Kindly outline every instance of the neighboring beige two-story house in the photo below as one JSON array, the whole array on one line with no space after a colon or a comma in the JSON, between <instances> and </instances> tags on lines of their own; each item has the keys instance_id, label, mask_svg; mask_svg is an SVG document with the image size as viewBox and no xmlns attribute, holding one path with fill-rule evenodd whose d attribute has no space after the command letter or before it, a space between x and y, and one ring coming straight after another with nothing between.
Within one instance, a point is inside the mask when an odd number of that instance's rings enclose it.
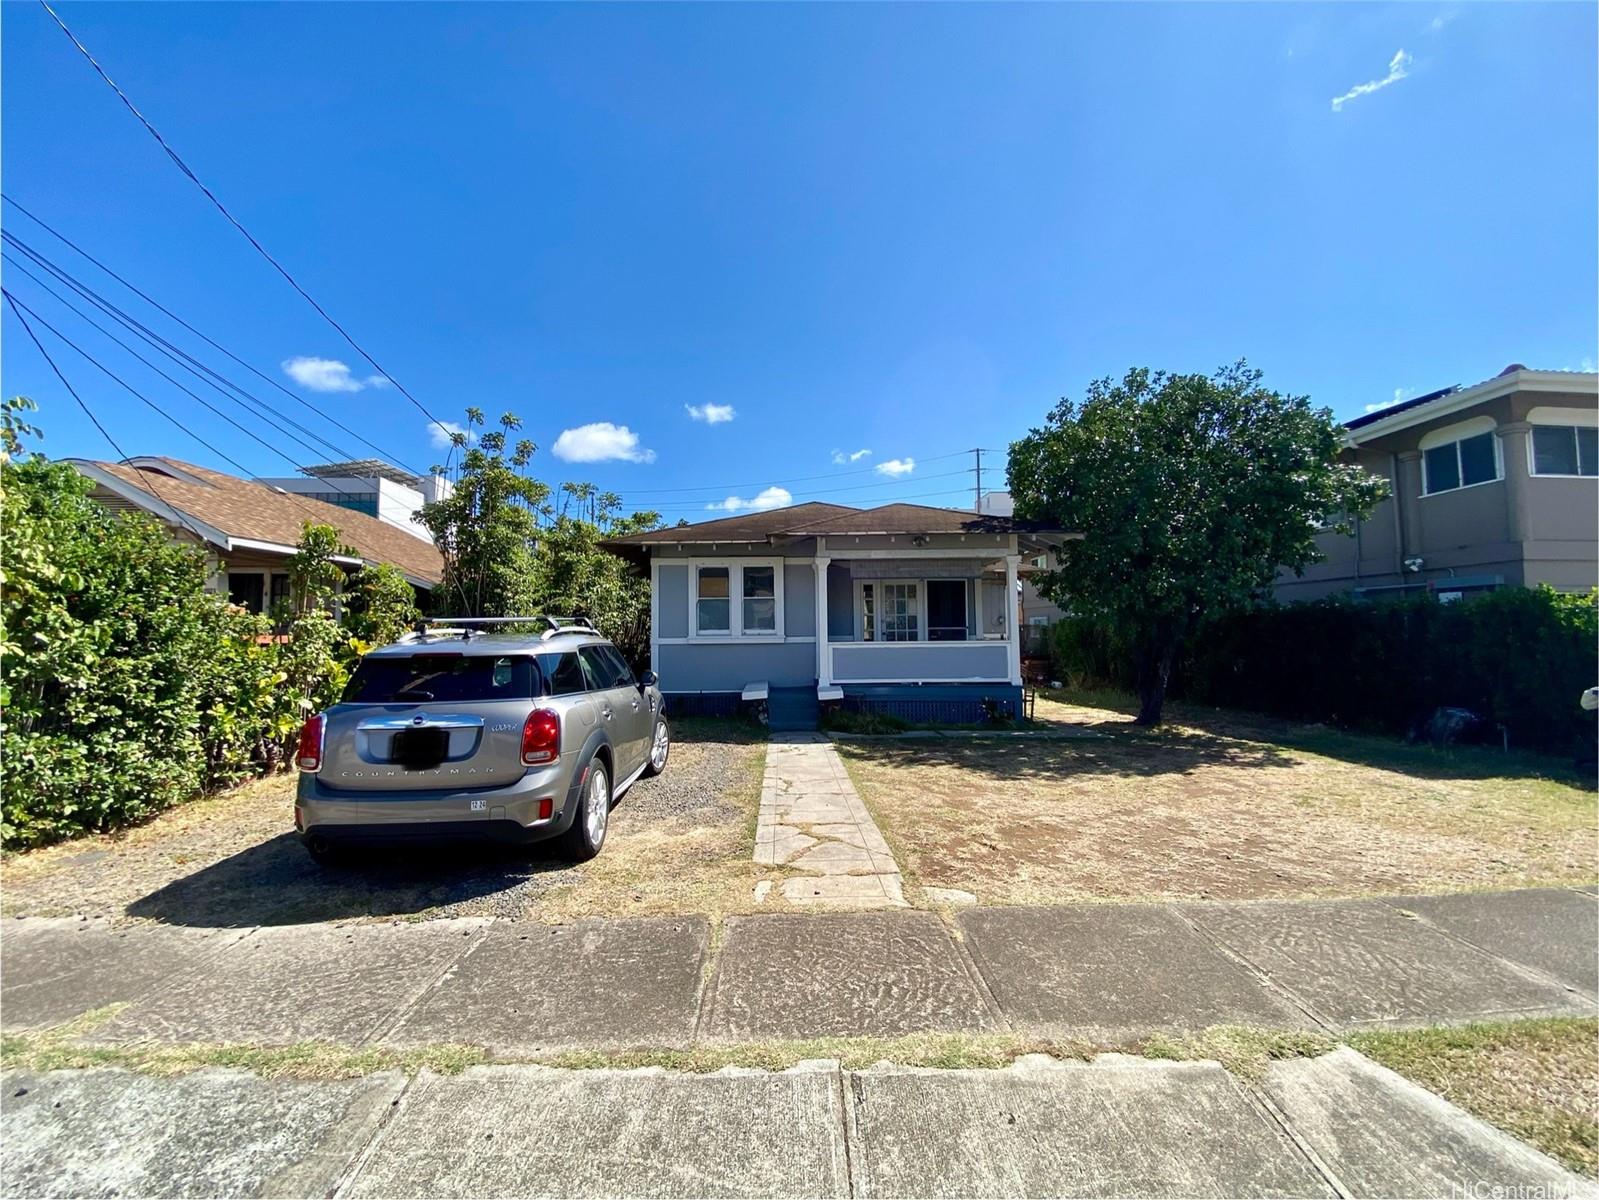
<instances>
[{"instance_id":1,"label":"neighboring beige two-story house","mask_svg":"<svg viewBox=\"0 0 1599 1200\"><path fill-rule=\"evenodd\" d=\"M1326 561L1307 567L1300 577L1283 571L1275 589L1279 601L1307 600L1339 592L1376 596L1431 589L1445 599L1497 587L1547 584L1562 590L1587 590L1599 579L1599 374L1562 371L1534 371L1516 364L1489 381L1469 387L1446 389L1388 407L1348 422L1347 459L1390 481L1392 493L1349 537L1329 531L1317 537Z\"/></svg>"}]
</instances>

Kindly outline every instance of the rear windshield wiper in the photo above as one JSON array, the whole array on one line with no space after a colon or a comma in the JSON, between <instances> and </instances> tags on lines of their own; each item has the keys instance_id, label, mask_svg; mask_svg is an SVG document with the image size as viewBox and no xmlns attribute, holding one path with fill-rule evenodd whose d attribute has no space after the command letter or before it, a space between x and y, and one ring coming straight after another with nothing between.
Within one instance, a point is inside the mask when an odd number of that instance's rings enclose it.
<instances>
[{"instance_id":1,"label":"rear windshield wiper","mask_svg":"<svg viewBox=\"0 0 1599 1200\"><path fill-rule=\"evenodd\" d=\"M426 701L430 701L435 698L434 693L422 689L410 688L396 690L393 694L394 698L398 699L402 697L412 697Z\"/></svg>"}]
</instances>

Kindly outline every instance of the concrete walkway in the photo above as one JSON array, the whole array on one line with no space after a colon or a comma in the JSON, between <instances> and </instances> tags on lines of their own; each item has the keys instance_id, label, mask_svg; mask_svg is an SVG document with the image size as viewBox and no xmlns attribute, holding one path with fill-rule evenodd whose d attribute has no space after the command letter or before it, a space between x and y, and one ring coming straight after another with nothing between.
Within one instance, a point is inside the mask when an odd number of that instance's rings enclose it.
<instances>
[{"instance_id":1,"label":"concrete walkway","mask_svg":"<svg viewBox=\"0 0 1599 1200\"><path fill-rule=\"evenodd\" d=\"M1211 1062L1159 1063L1108 1055L1087 1064L1026 1057L1008 1070L922 1070L881 1065L861 1072L818 1061L781 1073L730 1070L711 1075L512 1066L477 1067L455 1076L382 1074L337 1081L272 1080L217 1069L169 1079L105 1069L5 1075L0 1120L5 1143L0 1193L9 1196L769 1196L824 1197L936 1196L1596 1196L1596 1189L1541 1154L1346 1048L1322 1057L1274 1062L1259 1083L1244 1082Z\"/></svg>"},{"instance_id":2,"label":"concrete walkway","mask_svg":"<svg viewBox=\"0 0 1599 1200\"><path fill-rule=\"evenodd\" d=\"M768 744L756 835L755 862L761 865L789 867L794 874L780 882L781 893L791 904L854 908L905 907L902 878L887 844L854 787L831 740L819 734L774 734ZM757 886L757 899L764 899L773 881Z\"/></svg>"},{"instance_id":3,"label":"concrete walkway","mask_svg":"<svg viewBox=\"0 0 1599 1200\"><path fill-rule=\"evenodd\" d=\"M351 1046L468 1043L509 1059L565 1048L658 1048L762 1040L996 1032L1115 1045L1140 1036L1231 1024L1331 1032L1599 1011L1599 898L1586 890L1553 890L1343 901L965 909L948 922L927 911L767 914L727 918L713 951L710 923L698 917L585 920L557 926L480 919L216 929L31 918L0 921L0 1019L7 1030L48 1027L114 1003L127 1006L85 1038L96 1043L160 1042L289 1044L313 1039Z\"/></svg>"}]
</instances>

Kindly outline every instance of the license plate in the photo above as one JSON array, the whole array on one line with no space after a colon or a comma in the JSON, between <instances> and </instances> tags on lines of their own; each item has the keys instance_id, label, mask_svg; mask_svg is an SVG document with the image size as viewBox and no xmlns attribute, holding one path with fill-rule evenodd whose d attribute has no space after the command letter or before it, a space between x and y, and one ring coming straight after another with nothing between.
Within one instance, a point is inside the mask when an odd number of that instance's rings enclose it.
<instances>
[{"instance_id":1,"label":"license plate","mask_svg":"<svg viewBox=\"0 0 1599 1200\"><path fill-rule=\"evenodd\" d=\"M486 800L480 799L474 799L469 802L470 811L477 812L487 811L487 804Z\"/></svg>"}]
</instances>

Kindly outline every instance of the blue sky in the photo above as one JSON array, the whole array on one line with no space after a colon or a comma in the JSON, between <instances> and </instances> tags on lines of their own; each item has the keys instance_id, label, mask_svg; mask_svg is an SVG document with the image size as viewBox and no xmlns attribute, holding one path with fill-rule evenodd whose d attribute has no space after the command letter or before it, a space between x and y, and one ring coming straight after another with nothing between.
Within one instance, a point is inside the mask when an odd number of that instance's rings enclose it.
<instances>
[{"instance_id":1,"label":"blue sky","mask_svg":"<svg viewBox=\"0 0 1599 1200\"><path fill-rule=\"evenodd\" d=\"M588 479L673 518L719 516L730 496L881 502L970 503L969 447L1003 448L1089 380L1137 365L1204 371L1243 355L1281 389L1307 393L1347 419L1387 400L1494 375L1506 364L1594 369L1597 312L1595 6L1589 5L654 6L103 4L61 4L62 17L224 202L378 360L437 416L456 421L465 405L521 414L544 480ZM171 164L36 4L4 5L4 191L243 358L414 468L437 461L423 417L280 280ZM71 379L128 453L165 453L229 470L191 431L257 474L287 474L291 464L230 428L83 324L8 263L6 287L180 420L175 429L44 334ZM50 454L112 457L6 313L2 388L39 399ZM8 206L3 227L120 304L127 295ZM211 355L219 369L300 418L286 397ZM324 428L350 454L371 452Z\"/></svg>"}]
</instances>

